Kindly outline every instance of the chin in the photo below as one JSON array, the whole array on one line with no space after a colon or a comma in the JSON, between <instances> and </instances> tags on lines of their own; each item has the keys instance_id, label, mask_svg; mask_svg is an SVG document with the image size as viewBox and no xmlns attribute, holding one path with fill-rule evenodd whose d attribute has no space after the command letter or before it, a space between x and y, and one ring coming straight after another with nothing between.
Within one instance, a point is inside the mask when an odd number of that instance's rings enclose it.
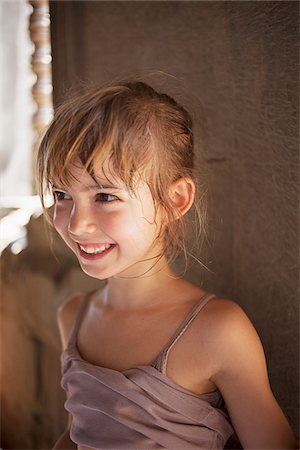
<instances>
[{"instance_id":1,"label":"chin","mask_svg":"<svg viewBox=\"0 0 300 450\"><path fill-rule=\"evenodd\" d=\"M107 271L102 271L98 272L95 270L89 270L88 268L81 266L81 268L84 273L90 277L95 278L99 280L106 280L106 279L111 277L113 275Z\"/></svg>"}]
</instances>

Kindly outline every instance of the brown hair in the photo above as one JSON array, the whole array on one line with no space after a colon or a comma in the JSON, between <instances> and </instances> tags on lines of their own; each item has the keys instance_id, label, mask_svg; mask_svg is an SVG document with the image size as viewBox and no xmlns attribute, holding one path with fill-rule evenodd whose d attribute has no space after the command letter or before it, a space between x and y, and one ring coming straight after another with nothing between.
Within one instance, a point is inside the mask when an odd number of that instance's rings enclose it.
<instances>
[{"instance_id":1,"label":"brown hair","mask_svg":"<svg viewBox=\"0 0 300 450\"><path fill-rule=\"evenodd\" d=\"M123 181L128 189L132 191L137 177L146 181L151 191L155 206L163 208L167 215L167 225L161 230L160 237L163 241L165 251L171 262L182 249L186 256L186 249L184 241L185 231L185 224L183 219L176 220L176 211L168 194L171 183L181 177L190 177L196 182L194 174L194 159L193 126L190 114L169 95L158 92L142 81L126 81L112 84L103 88L94 88L79 96L65 102L56 110L53 120L45 134L40 145L37 158L37 177L43 206L47 219L49 215L45 208L44 195L49 189L50 183L67 185L70 175L69 168L78 158L92 177L95 169L105 161L109 161L113 168L113 173ZM199 235L203 233L205 222L205 203L201 194L202 201L198 198L194 206L199 228Z\"/></svg>"}]
</instances>

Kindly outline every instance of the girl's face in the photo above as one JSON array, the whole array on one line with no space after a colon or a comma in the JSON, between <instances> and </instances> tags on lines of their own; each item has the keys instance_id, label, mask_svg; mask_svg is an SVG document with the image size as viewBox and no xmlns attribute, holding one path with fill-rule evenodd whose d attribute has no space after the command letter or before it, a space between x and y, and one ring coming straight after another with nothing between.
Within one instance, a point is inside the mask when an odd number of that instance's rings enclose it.
<instances>
[{"instance_id":1,"label":"girl's face","mask_svg":"<svg viewBox=\"0 0 300 450\"><path fill-rule=\"evenodd\" d=\"M55 199L54 220L54 226L60 235L77 257L84 272L93 277L100 279L105 279L116 275L127 276L139 276L154 264L155 260L150 258L159 255L161 248L155 240L160 228L160 222L155 210L153 200L149 188L146 184L139 184L134 194L128 192L120 180L110 176L108 181L101 170L95 175L99 186L90 175L80 166L73 166L71 172L72 176L69 186L54 186L53 191Z\"/></svg>"}]
</instances>

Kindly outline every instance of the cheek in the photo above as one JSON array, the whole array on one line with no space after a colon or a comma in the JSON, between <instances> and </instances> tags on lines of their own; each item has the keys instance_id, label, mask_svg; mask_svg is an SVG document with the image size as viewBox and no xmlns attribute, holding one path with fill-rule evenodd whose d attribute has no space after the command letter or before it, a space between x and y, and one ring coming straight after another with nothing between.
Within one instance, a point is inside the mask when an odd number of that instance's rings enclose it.
<instances>
[{"instance_id":1,"label":"cheek","mask_svg":"<svg viewBox=\"0 0 300 450\"><path fill-rule=\"evenodd\" d=\"M64 235L67 229L69 217L68 211L61 208L57 206L55 206L54 210L53 219L53 223L54 227L56 230L60 235Z\"/></svg>"},{"instance_id":2,"label":"cheek","mask_svg":"<svg viewBox=\"0 0 300 450\"><path fill-rule=\"evenodd\" d=\"M101 218L101 227L104 232L115 240L127 238L131 240L127 242L137 242L138 238L149 239L154 232L155 225L152 224L153 219L142 214L140 210L138 212L136 208L130 208L130 209L119 211L112 211Z\"/></svg>"},{"instance_id":3,"label":"cheek","mask_svg":"<svg viewBox=\"0 0 300 450\"><path fill-rule=\"evenodd\" d=\"M136 219L130 210L121 210L117 211L115 210L102 215L101 219L99 222L99 227L107 234L114 238L123 237L131 234L136 227Z\"/></svg>"}]
</instances>

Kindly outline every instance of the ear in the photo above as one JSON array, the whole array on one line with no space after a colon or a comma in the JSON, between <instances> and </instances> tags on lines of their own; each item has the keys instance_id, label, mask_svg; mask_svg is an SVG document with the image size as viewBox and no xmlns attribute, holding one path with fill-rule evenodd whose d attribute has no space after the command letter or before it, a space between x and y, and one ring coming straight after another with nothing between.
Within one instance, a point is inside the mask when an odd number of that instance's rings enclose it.
<instances>
[{"instance_id":1,"label":"ear","mask_svg":"<svg viewBox=\"0 0 300 450\"><path fill-rule=\"evenodd\" d=\"M195 185L192 179L184 177L185 178L180 178L174 181L171 185L169 189L169 194L172 201L174 205L178 212L178 219L182 216L187 213L187 212L191 207L193 203L195 195Z\"/></svg>"}]
</instances>

